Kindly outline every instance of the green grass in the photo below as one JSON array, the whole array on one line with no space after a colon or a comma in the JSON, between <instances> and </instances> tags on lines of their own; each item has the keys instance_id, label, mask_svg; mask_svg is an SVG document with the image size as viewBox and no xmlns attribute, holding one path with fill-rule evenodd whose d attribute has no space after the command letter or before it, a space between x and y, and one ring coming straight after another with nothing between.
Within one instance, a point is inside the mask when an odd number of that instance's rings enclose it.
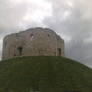
<instances>
[{"instance_id":1,"label":"green grass","mask_svg":"<svg viewBox=\"0 0 92 92\"><path fill-rule=\"evenodd\" d=\"M12 59L0 62L0 92L33 92L37 91L44 92L78 92L76 91L83 92L92 92L92 70L87 67L84 65L72 60L61 57L42 56L37 56L39 57L34 56L36 57L24 57Z\"/></svg>"}]
</instances>

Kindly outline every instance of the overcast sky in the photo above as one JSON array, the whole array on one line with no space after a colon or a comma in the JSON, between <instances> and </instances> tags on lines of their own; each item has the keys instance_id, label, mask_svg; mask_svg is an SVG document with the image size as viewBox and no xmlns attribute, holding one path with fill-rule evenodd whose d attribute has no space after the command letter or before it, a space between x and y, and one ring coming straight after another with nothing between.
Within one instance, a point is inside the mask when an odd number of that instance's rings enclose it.
<instances>
[{"instance_id":1,"label":"overcast sky","mask_svg":"<svg viewBox=\"0 0 92 92\"><path fill-rule=\"evenodd\" d=\"M84 64L92 68L92 1L90 0L0 0L0 57L2 53L2 40L4 36L8 34L17 32L22 31L28 28L33 27L48 27L52 29L60 35L65 41L65 51L66 57L79 61Z\"/></svg>"}]
</instances>

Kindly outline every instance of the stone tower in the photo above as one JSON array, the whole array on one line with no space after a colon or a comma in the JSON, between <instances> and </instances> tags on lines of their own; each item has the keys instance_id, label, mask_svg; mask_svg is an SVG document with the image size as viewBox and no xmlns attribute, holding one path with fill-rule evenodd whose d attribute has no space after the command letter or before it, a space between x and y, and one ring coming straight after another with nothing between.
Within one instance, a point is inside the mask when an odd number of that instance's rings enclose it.
<instances>
[{"instance_id":1,"label":"stone tower","mask_svg":"<svg viewBox=\"0 0 92 92\"><path fill-rule=\"evenodd\" d=\"M3 60L12 58L20 56L64 56L64 40L59 37L61 36L58 36L55 32L50 29L46 28L42 28L36 27L38 28L31 28L25 31L24 31L17 33L12 34L5 37L3 41L3 51L2 58Z\"/></svg>"}]
</instances>

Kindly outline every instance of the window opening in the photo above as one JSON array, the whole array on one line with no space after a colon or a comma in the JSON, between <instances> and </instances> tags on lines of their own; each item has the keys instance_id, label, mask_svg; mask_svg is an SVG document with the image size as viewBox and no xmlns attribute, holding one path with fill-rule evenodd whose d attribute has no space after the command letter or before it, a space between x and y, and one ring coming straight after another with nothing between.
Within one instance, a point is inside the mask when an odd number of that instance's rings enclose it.
<instances>
[{"instance_id":1,"label":"window opening","mask_svg":"<svg viewBox=\"0 0 92 92\"><path fill-rule=\"evenodd\" d=\"M18 47L18 50L20 57L22 54L23 47Z\"/></svg>"},{"instance_id":2,"label":"window opening","mask_svg":"<svg viewBox=\"0 0 92 92\"><path fill-rule=\"evenodd\" d=\"M58 48L57 51L58 51L58 55L61 56L61 48Z\"/></svg>"},{"instance_id":3,"label":"window opening","mask_svg":"<svg viewBox=\"0 0 92 92\"><path fill-rule=\"evenodd\" d=\"M50 36L48 33L48 38Z\"/></svg>"}]
</instances>

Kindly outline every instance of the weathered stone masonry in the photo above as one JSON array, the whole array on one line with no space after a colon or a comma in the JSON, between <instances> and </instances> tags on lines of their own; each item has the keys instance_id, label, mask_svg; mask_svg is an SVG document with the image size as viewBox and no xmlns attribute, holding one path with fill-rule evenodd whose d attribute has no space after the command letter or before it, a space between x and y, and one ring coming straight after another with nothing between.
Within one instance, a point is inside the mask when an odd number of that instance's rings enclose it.
<instances>
[{"instance_id":1,"label":"weathered stone masonry","mask_svg":"<svg viewBox=\"0 0 92 92\"><path fill-rule=\"evenodd\" d=\"M59 37L61 36L58 36L55 32L50 29L44 28L30 28L32 29L28 29L28 30L13 34L6 36L3 41L3 51L2 58L3 60L16 57L19 56L64 56L64 40Z\"/></svg>"}]
</instances>

